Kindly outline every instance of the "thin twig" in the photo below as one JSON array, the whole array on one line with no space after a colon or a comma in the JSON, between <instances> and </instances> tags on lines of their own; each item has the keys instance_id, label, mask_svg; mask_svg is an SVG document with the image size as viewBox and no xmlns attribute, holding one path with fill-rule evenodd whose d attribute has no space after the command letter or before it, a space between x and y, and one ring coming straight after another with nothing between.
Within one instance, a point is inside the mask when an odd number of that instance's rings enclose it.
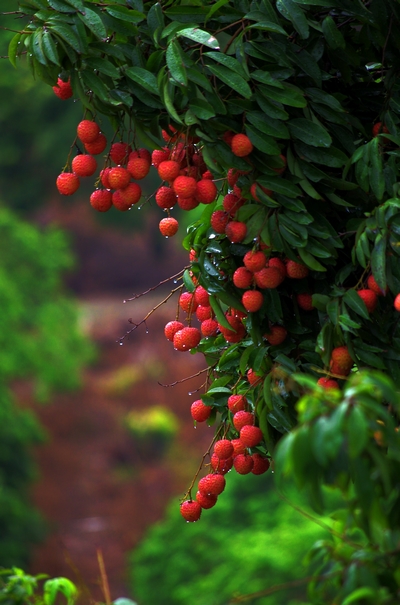
<instances>
[{"instance_id":1,"label":"thin twig","mask_svg":"<svg viewBox=\"0 0 400 605\"><path fill-rule=\"evenodd\" d=\"M139 294L135 294L133 297L125 299L124 302L128 302L133 301L155 290L162 285L163 285L171 280L176 279L180 279L186 269L190 268L189 264L176 274L171 276L164 280L160 281L157 285L150 288L144 292Z\"/></svg>"},{"instance_id":2,"label":"thin twig","mask_svg":"<svg viewBox=\"0 0 400 605\"><path fill-rule=\"evenodd\" d=\"M111 598L108 579L105 568L104 561L101 549L97 549L97 556L101 577L101 586L104 596L107 605L111 605Z\"/></svg>"},{"instance_id":3,"label":"thin twig","mask_svg":"<svg viewBox=\"0 0 400 605\"><path fill-rule=\"evenodd\" d=\"M166 388L175 386L179 384L183 383L193 378L197 377L206 372L210 370L211 368L209 365L208 367L201 370L194 374L169 384L163 384L159 382L157 383L161 386Z\"/></svg>"}]
</instances>

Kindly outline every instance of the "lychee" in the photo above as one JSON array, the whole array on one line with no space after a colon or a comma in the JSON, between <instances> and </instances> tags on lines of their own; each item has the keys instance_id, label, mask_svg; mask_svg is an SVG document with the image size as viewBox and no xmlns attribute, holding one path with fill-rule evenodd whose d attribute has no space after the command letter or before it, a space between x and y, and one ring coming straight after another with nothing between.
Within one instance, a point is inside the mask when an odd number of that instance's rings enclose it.
<instances>
[{"instance_id":1,"label":"lychee","mask_svg":"<svg viewBox=\"0 0 400 605\"><path fill-rule=\"evenodd\" d=\"M110 191L106 189L98 189L92 193L90 197L90 203L92 207L96 210L100 212L105 212L109 210L112 205L112 195Z\"/></svg>"},{"instance_id":2,"label":"lychee","mask_svg":"<svg viewBox=\"0 0 400 605\"><path fill-rule=\"evenodd\" d=\"M79 178L76 174L67 172L63 172L57 177L56 184L58 190L60 194L68 196L74 194L77 190L79 188L80 182Z\"/></svg>"},{"instance_id":3,"label":"lychee","mask_svg":"<svg viewBox=\"0 0 400 605\"><path fill-rule=\"evenodd\" d=\"M179 351L188 351L193 348L197 347L201 339L201 335L200 331L196 328L192 327L186 327L181 330L175 333L173 341L174 348Z\"/></svg>"},{"instance_id":4,"label":"lychee","mask_svg":"<svg viewBox=\"0 0 400 605\"><path fill-rule=\"evenodd\" d=\"M253 149L253 145L247 135L243 134L237 134L232 137L231 143L231 147L233 154L239 157L245 157L251 153Z\"/></svg>"},{"instance_id":5,"label":"lychee","mask_svg":"<svg viewBox=\"0 0 400 605\"><path fill-rule=\"evenodd\" d=\"M100 133L100 129L97 123L93 121L89 120L82 120L77 127L77 133L80 140L84 143L90 143L94 142Z\"/></svg>"},{"instance_id":6,"label":"lychee","mask_svg":"<svg viewBox=\"0 0 400 605\"><path fill-rule=\"evenodd\" d=\"M179 227L179 223L178 222L175 218L171 217L167 217L167 218L162 219L159 224L159 229L162 235L166 237L170 237L174 236L177 232Z\"/></svg>"}]
</instances>

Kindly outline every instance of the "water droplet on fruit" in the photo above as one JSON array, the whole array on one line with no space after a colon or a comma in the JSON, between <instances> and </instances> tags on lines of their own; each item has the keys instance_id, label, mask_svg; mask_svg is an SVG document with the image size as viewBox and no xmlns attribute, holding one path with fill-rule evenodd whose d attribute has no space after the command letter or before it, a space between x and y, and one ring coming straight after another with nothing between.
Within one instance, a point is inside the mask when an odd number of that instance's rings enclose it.
<instances>
[{"instance_id":1,"label":"water droplet on fruit","mask_svg":"<svg viewBox=\"0 0 400 605\"><path fill-rule=\"evenodd\" d=\"M123 346L123 342L118 343L121 345L119 346Z\"/></svg>"}]
</instances>

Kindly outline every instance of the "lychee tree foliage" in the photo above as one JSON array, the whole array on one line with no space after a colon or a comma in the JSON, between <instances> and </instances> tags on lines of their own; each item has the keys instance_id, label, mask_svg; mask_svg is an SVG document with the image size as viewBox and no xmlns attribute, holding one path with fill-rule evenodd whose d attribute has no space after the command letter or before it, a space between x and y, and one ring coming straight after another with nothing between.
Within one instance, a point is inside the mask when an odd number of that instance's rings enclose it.
<instances>
[{"instance_id":1,"label":"lychee tree foliage","mask_svg":"<svg viewBox=\"0 0 400 605\"><path fill-rule=\"evenodd\" d=\"M205 394L200 397L207 410L197 420L218 420L217 440L228 441L239 437L235 460L225 461L229 446L219 444L215 470L203 482L198 503L190 494L183 510L187 519L195 520L223 488L223 474L231 462L239 472L249 472L248 456L263 460L276 457L278 474L292 473L300 487L308 486L315 509L323 511L322 484L341 489L347 506L337 515L334 535L341 545L319 544L313 554L318 573L310 586L310 601L397 603L400 578L394 571L398 562L400 449L397 431L400 346L396 297L400 290L400 201L398 197L400 4L395 0L276 0L144 3L140 0L24 0L17 11L19 29L8 49L13 64L25 56L34 76L50 83L61 98L79 97L92 132L95 122L110 119L125 150L116 162L124 168L131 158L149 158L138 146L147 145L162 182L154 200L167 214L159 229L169 237L176 232L175 205L189 211L202 203L205 209L191 224L182 245L190 252L190 265L180 276L187 291L179 306L188 316L165 332L179 351L202 352L208 365ZM118 166L100 177L104 188L90 200L96 210L125 209L138 202L137 182L143 174L131 171L129 180ZM61 193L69 195L79 186L79 176L92 172L93 160L80 158L71 167L70 158L57 184ZM201 332L190 324L200 299ZM244 410L227 403L232 395L244 395ZM127 187L134 188L135 196L126 202ZM111 167L111 150L102 168ZM167 146L160 151L162 133Z\"/></svg>"}]
</instances>

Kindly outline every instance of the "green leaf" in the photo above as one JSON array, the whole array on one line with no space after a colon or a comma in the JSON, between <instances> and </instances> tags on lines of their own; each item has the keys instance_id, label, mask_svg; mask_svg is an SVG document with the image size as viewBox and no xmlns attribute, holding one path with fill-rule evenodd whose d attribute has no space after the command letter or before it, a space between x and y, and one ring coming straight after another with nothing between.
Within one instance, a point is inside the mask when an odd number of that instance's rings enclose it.
<instances>
[{"instance_id":1,"label":"green leaf","mask_svg":"<svg viewBox=\"0 0 400 605\"><path fill-rule=\"evenodd\" d=\"M208 79L195 65L191 67L186 67L186 71L188 79L207 91L212 93L212 88L210 83Z\"/></svg>"},{"instance_id":2,"label":"green leaf","mask_svg":"<svg viewBox=\"0 0 400 605\"><path fill-rule=\"evenodd\" d=\"M325 365L329 364L333 343L333 326L330 322L326 322L319 333L317 339L316 348L316 352L320 355L322 360Z\"/></svg>"},{"instance_id":3,"label":"green leaf","mask_svg":"<svg viewBox=\"0 0 400 605\"><path fill-rule=\"evenodd\" d=\"M14 36L12 38L9 44L8 49L8 57L10 62L13 66L15 69L17 66L16 59L18 55L18 52L22 35L18 33Z\"/></svg>"},{"instance_id":4,"label":"green leaf","mask_svg":"<svg viewBox=\"0 0 400 605\"><path fill-rule=\"evenodd\" d=\"M350 458L355 458L361 454L368 442L368 422L361 408L353 405L349 410L349 414L346 419L347 423L348 445L349 454Z\"/></svg>"},{"instance_id":5,"label":"green leaf","mask_svg":"<svg viewBox=\"0 0 400 605\"><path fill-rule=\"evenodd\" d=\"M309 161L333 167L339 168L345 165L348 158L343 152L336 148L331 146L329 149L313 147L301 142L295 142L295 149L300 158L309 160Z\"/></svg>"},{"instance_id":6,"label":"green leaf","mask_svg":"<svg viewBox=\"0 0 400 605\"><path fill-rule=\"evenodd\" d=\"M213 36L207 32L201 29L197 28L186 28L179 31L177 35L179 36L183 36L201 44L209 47L216 50L219 50L219 44L217 39Z\"/></svg>"},{"instance_id":7,"label":"green leaf","mask_svg":"<svg viewBox=\"0 0 400 605\"><path fill-rule=\"evenodd\" d=\"M229 69L237 73L246 80L250 79L249 78L242 66L238 60L232 57L221 52L209 51L210 52L203 53L203 57L209 57L219 63L223 65Z\"/></svg>"},{"instance_id":8,"label":"green leaf","mask_svg":"<svg viewBox=\"0 0 400 605\"><path fill-rule=\"evenodd\" d=\"M305 249L301 247L297 249L300 257L303 262L307 266L311 269L316 271L323 272L327 270L323 265L316 260L316 258Z\"/></svg>"},{"instance_id":9,"label":"green leaf","mask_svg":"<svg viewBox=\"0 0 400 605\"><path fill-rule=\"evenodd\" d=\"M265 20L265 15L263 20L258 20L253 17L249 17L254 13L249 13L243 17L252 20L257 20L257 23L246 28L247 29L260 29L264 31L268 31L286 36L287 36L287 33L282 27L275 23ZM260 16L263 16L262 12Z\"/></svg>"},{"instance_id":10,"label":"green leaf","mask_svg":"<svg viewBox=\"0 0 400 605\"><path fill-rule=\"evenodd\" d=\"M293 107L300 107L298 108L306 107L307 103L305 99L302 91L298 88L293 86L289 86L288 84L284 84L284 88L282 90L274 87L268 86L260 86L260 90L262 90L263 94L273 101L287 105Z\"/></svg>"},{"instance_id":11,"label":"green leaf","mask_svg":"<svg viewBox=\"0 0 400 605\"><path fill-rule=\"evenodd\" d=\"M376 237L374 247L371 254L371 269L375 280L380 288L385 292L387 284L386 275L386 259L387 237L379 233Z\"/></svg>"},{"instance_id":12,"label":"green leaf","mask_svg":"<svg viewBox=\"0 0 400 605\"><path fill-rule=\"evenodd\" d=\"M239 75L235 73L229 69L221 65L212 65L208 64L207 66L208 70L235 91L241 95L246 98L250 98L252 96L252 92L249 86L245 80Z\"/></svg>"},{"instance_id":13,"label":"green leaf","mask_svg":"<svg viewBox=\"0 0 400 605\"><path fill-rule=\"evenodd\" d=\"M257 92L253 97L263 112L268 116L274 119L286 120L289 118L289 114L283 109L283 107L267 99L262 96L261 92Z\"/></svg>"},{"instance_id":14,"label":"green leaf","mask_svg":"<svg viewBox=\"0 0 400 605\"><path fill-rule=\"evenodd\" d=\"M345 39L337 27L335 22L331 16L327 16L322 22L322 30L326 40L329 46L333 49L339 48L344 49L346 45Z\"/></svg>"},{"instance_id":15,"label":"green leaf","mask_svg":"<svg viewBox=\"0 0 400 605\"><path fill-rule=\"evenodd\" d=\"M272 118L266 119L266 118L264 113L257 111L251 111L246 114L246 119L254 126L259 130L264 133L273 137L286 139L290 138L289 132L286 126L282 121L278 120L270 119Z\"/></svg>"},{"instance_id":16,"label":"green leaf","mask_svg":"<svg viewBox=\"0 0 400 605\"><path fill-rule=\"evenodd\" d=\"M383 195L385 190L385 180L383 171L382 160L378 137L375 137L371 143L370 154L369 180L370 182L371 188L376 197L379 201L382 200Z\"/></svg>"},{"instance_id":17,"label":"green leaf","mask_svg":"<svg viewBox=\"0 0 400 605\"><path fill-rule=\"evenodd\" d=\"M322 126L304 118L297 118L291 120L287 123L292 136L306 143L315 147L330 147L332 140L328 132Z\"/></svg>"},{"instance_id":18,"label":"green leaf","mask_svg":"<svg viewBox=\"0 0 400 605\"><path fill-rule=\"evenodd\" d=\"M53 38L49 31L44 31L42 38L43 49L48 59L53 63L60 66L60 61L59 59L57 47Z\"/></svg>"},{"instance_id":19,"label":"green leaf","mask_svg":"<svg viewBox=\"0 0 400 605\"><path fill-rule=\"evenodd\" d=\"M43 47L43 43L42 36L43 38L43 33L41 29L36 29L36 30L31 38L32 43L31 46L32 52L37 61L43 65L47 66L48 65L46 57L44 53Z\"/></svg>"},{"instance_id":20,"label":"green leaf","mask_svg":"<svg viewBox=\"0 0 400 605\"><path fill-rule=\"evenodd\" d=\"M188 81L185 67L182 58L182 51L179 44L178 40L172 40L167 48L166 55L166 62L171 75L174 80L183 86L187 86Z\"/></svg>"},{"instance_id":21,"label":"green leaf","mask_svg":"<svg viewBox=\"0 0 400 605\"><path fill-rule=\"evenodd\" d=\"M367 349L354 346L354 350L357 356L363 362L370 366L374 367L378 369L387 370L386 366L384 362L380 356L376 354L366 350Z\"/></svg>"},{"instance_id":22,"label":"green leaf","mask_svg":"<svg viewBox=\"0 0 400 605\"><path fill-rule=\"evenodd\" d=\"M79 54L81 53L81 48L78 39L72 29L68 26L63 24L58 21L53 21L48 25L48 29L50 32L54 32L72 48Z\"/></svg>"},{"instance_id":23,"label":"green leaf","mask_svg":"<svg viewBox=\"0 0 400 605\"><path fill-rule=\"evenodd\" d=\"M257 182L261 185L279 194L281 194L290 198L294 198L301 197L301 192L299 188L294 184L290 181L284 178L280 177L272 177L262 176L257 179Z\"/></svg>"},{"instance_id":24,"label":"green leaf","mask_svg":"<svg viewBox=\"0 0 400 605\"><path fill-rule=\"evenodd\" d=\"M303 39L307 39L309 36L309 26L306 18L304 13L296 4L293 0L276 0L276 7L283 17L290 20L296 30Z\"/></svg>"},{"instance_id":25,"label":"green leaf","mask_svg":"<svg viewBox=\"0 0 400 605\"><path fill-rule=\"evenodd\" d=\"M81 70L81 76L83 81L86 85L88 90L90 90L101 100L106 103L110 101L109 90L104 83L101 78L92 71L86 70Z\"/></svg>"},{"instance_id":26,"label":"green leaf","mask_svg":"<svg viewBox=\"0 0 400 605\"><path fill-rule=\"evenodd\" d=\"M212 4L205 18L205 23L212 17L214 13L218 11L222 7L230 2L230 0L218 0L216 3Z\"/></svg>"},{"instance_id":27,"label":"green leaf","mask_svg":"<svg viewBox=\"0 0 400 605\"><path fill-rule=\"evenodd\" d=\"M114 79L118 79L120 77L120 73L118 69L114 65L114 64L109 61L105 58L97 58L93 57L87 59L85 63L87 67L92 68L92 69L109 76Z\"/></svg>"},{"instance_id":28,"label":"green leaf","mask_svg":"<svg viewBox=\"0 0 400 605\"><path fill-rule=\"evenodd\" d=\"M210 305L212 308L214 312L218 322L220 325L230 330L234 330L233 329L232 327L227 320L218 300L214 295L210 295L209 297Z\"/></svg>"},{"instance_id":29,"label":"green leaf","mask_svg":"<svg viewBox=\"0 0 400 605\"><path fill-rule=\"evenodd\" d=\"M280 150L277 144L273 138L269 136L262 132L260 133L256 128L251 125L246 125L246 133L249 138L254 146L261 151L269 155L279 155Z\"/></svg>"},{"instance_id":30,"label":"green leaf","mask_svg":"<svg viewBox=\"0 0 400 605\"><path fill-rule=\"evenodd\" d=\"M354 289L349 289L343 297L344 302L357 314L365 319L369 319L370 317L364 302Z\"/></svg>"},{"instance_id":31,"label":"green leaf","mask_svg":"<svg viewBox=\"0 0 400 605\"><path fill-rule=\"evenodd\" d=\"M131 23L136 24L142 21L147 17L142 13L136 10L134 10L124 6L119 6L113 5L115 6L107 6L106 11L109 15L117 19Z\"/></svg>"},{"instance_id":32,"label":"green leaf","mask_svg":"<svg viewBox=\"0 0 400 605\"><path fill-rule=\"evenodd\" d=\"M210 104L203 100L198 98L190 101L189 106L194 115L201 119L206 120L211 119L209 118L215 117L216 114L213 108Z\"/></svg>"},{"instance_id":33,"label":"green leaf","mask_svg":"<svg viewBox=\"0 0 400 605\"><path fill-rule=\"evenodd\" d=\"M95 36L102 40L105 40L107 36L107 32L102 20L100 16L93 10L85 7L84 13L80 12L77 14L82 21Z\"/></svg>"},{"instance_id":34,"label":"green leaf","mask_svg":"<svg viewBox=\"0 0 400 605\"><path fill-rule=\"evenodd\" d=\"M83 11L85 8L83 1L84 0L65 0L66 3L69 4L75 8L79 11Z\"/></svg>"},{"instance_id":35,"label":"green leaf","mask_svg":"<svg viewBox=\"0 0 400 605\"><path fill-rule=\"evenodd\" d=\"M156 76L152 73L143 68L139 67L131 67L125 70L125 72L128 77L148 91L158 96L159 96L159 89L158 89Z\"/></svg>"},{"instance_id":36,"label":"green leaf","mask_svg":"<svg viewBox=\"0 0 400 605\"><path fill-rule=\"evenodd\" d=\"M53 8L55 10L62 13L74 13L75 11L73 6L69 2L62 0L47 0L49 6Z\"/></svg>"}]
</instances>

